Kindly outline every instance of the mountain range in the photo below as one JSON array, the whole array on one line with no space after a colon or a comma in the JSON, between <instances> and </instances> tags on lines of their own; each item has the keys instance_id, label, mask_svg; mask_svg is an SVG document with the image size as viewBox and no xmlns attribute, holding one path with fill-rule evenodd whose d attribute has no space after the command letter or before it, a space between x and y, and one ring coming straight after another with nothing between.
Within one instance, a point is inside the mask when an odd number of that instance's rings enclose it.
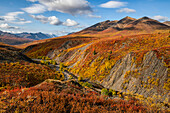
<instances>
[{"instance_id":1,"label":"mountain range","mask_svg":"<svg viewBox=\"0 0 170 113\"><path fill-rule=\"evenodd\" d=\"M156 20L152 19L148 17L143 17L138 19L132 18L127 16L127 17L124 18L120 20L116 20L112 21L108 20L103 22L98 23L87 28L77 33L83 34L92 33L92 34L97 33L112 32L113 34L113 32L129 30L136 30L140 31L151 32L155 30L161 30L170 29L169 23L168 25L167 23L169 22L162 23Z\"/></svg>"},{"instance_id":2,"label":"mountain range","mask_svg":"<svg viewBox=\"0 0 170 113\"><path fill-rule=\"evenodd\" d=\"M50 38L57 37L57 36L53 34L49 35L51 34L45 34L40 32L38 33L32 33L22 32L24 33L15 34L15 35L23 38L27 38L35 40L39 40L46 39Z\"/></svg>"},{"instance_id":3,"label":"mountain range","mask_svg":"<svg viewBox=\"0 0 170 113\"><path fill-rule=\"evenodd\" d=\"M42 32L36 33L28 33L26 32L14 34L6 32L4 32L0 31L0 42L7 43L5 44L15 45L22 44L34 41L35 40L39 40L46 39L50 38L57 37L56 35L52 34L53 35L48 34L40 33Z\"/></svg>"}]
</instances>

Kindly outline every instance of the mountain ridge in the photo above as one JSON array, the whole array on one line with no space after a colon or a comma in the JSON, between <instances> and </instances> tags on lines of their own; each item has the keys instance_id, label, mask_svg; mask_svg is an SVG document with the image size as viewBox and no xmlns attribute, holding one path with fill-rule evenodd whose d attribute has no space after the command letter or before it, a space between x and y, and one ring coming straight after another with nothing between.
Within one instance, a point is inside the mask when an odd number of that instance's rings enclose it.
<instances>
[{"instance_id":1,"label":"mountain ridge","mask_svg":"<svg viewBox=\"0 0 170 113\"><path fill-rule=\"evenodd\" d=\"M1 42L12 45L17 45L31 42L35 40L39 40L46 39L50 38L57 37L57 36L53 34L49 35L51 34L45 34L40 32L38 33L29 33L25 32L21 33L17 33L15 34L6 32L0 31L0 42Z\"/></svg>"},{"instance_id":2,"label":"mountain ridge","mask_svg":"<svg viewBox=\"0 0 170 113\"><path fill-rule=\"evenodd\" d=\"M145 30L146 32L149 31L159 30L170 29L170 26L167 25L158 21L145 16L141 18L137 19L127 16L128 17L124 17L124 18L117 21L117 20L112 21L108 20L106 21L100 22L85 29L84 29L77 33L76 34L80 33L81 34L95 33L97 32L92 32L95 31L99 31L96 33L102 32L106 31L115 32L116 29L116 31L131 30ZM99 29L100 28L102 29ZM109 29L111 30L108 30Z\"/></svg>"},{"instance_id":3,"label":"mountain ridge","mask_svg":"<svg viewBox=\"0 0 170 113\"><path fill-rule=\"evenodd\" d=\"M39 40L46 39L50 38L57 37L56 35L52 34L51 35L49 34L41 33L43 32L33 33L24 32L22 33L14 34L20 37L27 38L35 40Z\"/></svg>"}]
</instances>

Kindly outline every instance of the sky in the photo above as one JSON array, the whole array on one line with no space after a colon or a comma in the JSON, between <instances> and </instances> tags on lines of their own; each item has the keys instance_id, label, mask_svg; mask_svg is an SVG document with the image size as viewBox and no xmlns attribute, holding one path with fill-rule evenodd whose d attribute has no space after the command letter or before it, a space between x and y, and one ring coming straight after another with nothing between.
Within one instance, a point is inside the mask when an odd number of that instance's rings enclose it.
<instances>
[{"instance_id":1,"label":"sky","mask_svg":"<svg viewBox=\"0 0 170 113\"><path fill-rule=\"evenodd\" d=\"M37 32L41 32L50 34L54 34L58 36L65 35L69 33L79 31L85 28L100 22L108 20L119 20L127 16L135 18L140 18L144 16L147 16L151 18L162 22L170 20L170 14L169 16L170 6L170 0L0 0L0 29L1 31L14 33L29 32L33 33Z\"/></svg>"}]
</instances>

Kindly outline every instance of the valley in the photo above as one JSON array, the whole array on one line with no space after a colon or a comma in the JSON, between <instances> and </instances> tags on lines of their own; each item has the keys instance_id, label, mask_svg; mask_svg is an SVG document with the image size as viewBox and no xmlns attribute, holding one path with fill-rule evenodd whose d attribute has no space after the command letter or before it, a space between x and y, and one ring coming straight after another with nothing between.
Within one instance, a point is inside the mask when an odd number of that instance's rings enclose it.
<instances>
[{"instance_id":1,"label":"valley","mask_svg":"<svg viewBox=\"0 0 170 113\"><path fill-rule=\"evenodd\" d=\"M21 45L14 46L1 43L0 46L0 92L0 110L2 113L17 112L57 112L61 113L70 112L87 112L91 113L106 112L146 112L150 113L159 112L169 112L170 80L169 68L170 44L170 26L153 19L147 17L143 17L138 19L126 17L120 20L108 21L101 22L77 32L64 36L35 41Z\"/></svg>"}]
</instances>

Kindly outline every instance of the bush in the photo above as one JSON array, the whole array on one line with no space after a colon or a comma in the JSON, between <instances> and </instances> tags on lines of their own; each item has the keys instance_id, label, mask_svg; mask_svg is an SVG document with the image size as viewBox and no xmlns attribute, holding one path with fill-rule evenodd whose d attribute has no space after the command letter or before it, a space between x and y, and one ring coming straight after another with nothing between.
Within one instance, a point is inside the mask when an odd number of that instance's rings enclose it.
<instances>
[{"instance_id":1,"label":"bush","mask_svg":"<svg viewBox=\"0 0 170 113\"><path fill-rule=\"evenodd\" d=\"M109 95L114 96L112 95L116 95L116 91L111 89L109 89Z\"/></svg>"},{"instance_id":2,"label":"bush","mask_svg":"<svg viewBox=\"0 0 170 113\"><path fill-rule=\"evenodd\" d=\"M108 96L109 95L109 91L105 88L104 87L101 91L101 95L105 95Z\"/></svg>"},{"instance_id":3,"label":"bush","mask_svg":"<svg viewBox=\"0 0 170 113\"><path fill-rule=\"evenodd\" d=\"M94 55L98 54L97 53L94 49L93 54Z\"/></svg>"},{"instance_id":4,"label":"bush","mask_svg":"<svg viewBox=\"0 0 170 113\"><path fill-rule=\"evenodd\" d=\"M86 86L90 88L92 87L92 84L91 84L87 82L86 82L81 85L85 87Z\"/></svg>"},{"instance_id":5,"label":"bush","mask_svg":"<svg viewBox=\"0 0 170 113\"><path fill-rule=\"evenodd\" d=\"M81 77L80 75L78 78L78 81L82 81L83 79L82 75Z\"/></svg>"},{"instance_id":6,"label":"bush","mask_svg":"<svg viewBox=\"0 0 170 113\"><path fill-rule=\"evenodd\" d=\"M60 63L60 69L58 70L63 71L64 71L65 66L64 65L63 63Z\"/></svg>"}]
</instances>

